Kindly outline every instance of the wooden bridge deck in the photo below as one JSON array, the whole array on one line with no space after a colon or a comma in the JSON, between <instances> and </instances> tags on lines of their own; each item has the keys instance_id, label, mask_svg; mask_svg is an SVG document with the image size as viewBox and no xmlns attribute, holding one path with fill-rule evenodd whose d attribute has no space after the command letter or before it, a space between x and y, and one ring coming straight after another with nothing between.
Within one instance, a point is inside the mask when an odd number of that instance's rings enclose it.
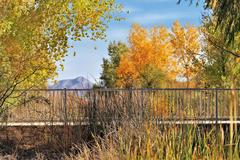
<instances>
[{"instance_id":1,"label":"wooden bridge deck","mask_svg":"<svg viewBox=\"0 0 240 160\"><path fill-rule=\"evenodd\" d=\"M159 125L169 125L173 124L182 125L186 125L191 124L191 125L195 124L200 125L206 125L217 124L222 125L220 124L227 125L231 123L238 124L240 124L240 120L239 119L235 121L230 122L232 121L228 120L217 120L219 121L213 120L175 120L152 120L152 123ZM50 121L46 122L42 122L38 121L40 122L6 122L0 123L0 127L11 127L32 126L66 126L64 125L71 126L79 126L91 125L89 124L91 123L82 121L83 122L52 122ZM100 124L100 122L96 123L94 124Z\"/></svg>"}]
</instances>

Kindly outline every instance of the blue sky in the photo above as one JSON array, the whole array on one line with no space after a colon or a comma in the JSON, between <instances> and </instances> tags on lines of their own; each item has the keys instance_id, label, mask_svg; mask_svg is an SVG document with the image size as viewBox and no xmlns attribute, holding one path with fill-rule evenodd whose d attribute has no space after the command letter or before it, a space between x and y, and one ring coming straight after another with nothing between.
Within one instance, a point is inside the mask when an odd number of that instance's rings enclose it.
<instances>
[{"instance_id":1,"label":"blue sky","mask_svg":"<svg viewBox=\"0 0 240 160\"><path fill-rule=\"evenodd\" d=\"M124 14L125 20L118 22L111 22L107 31L107 39L105 40L92 41L88 40L84 40L80 42L70 42L74 44L77 55L74 57L71 50L69 50L69 55L66 59L64 63L64 71L58 70L58 75L57 80L75 78L79 76L83 76L93 81L98 80L100 76L102 59L107 56L107 48L108 44L112 41L120 41L127 42L128 34L132 24L137 23L143 26L143 27L150 28L154 26L159 26L163 25L170 28L173 22L178 19L181 24L191 24L197 26L201 24L201 14L203 10L202 6L197 6L193 5L189 6L189 2L184 1L179 5L175 4L177 0L117 0L117 3L121 3L124 7L124 11L129 11L129 14Z\"/></svg>"}]
</instances>

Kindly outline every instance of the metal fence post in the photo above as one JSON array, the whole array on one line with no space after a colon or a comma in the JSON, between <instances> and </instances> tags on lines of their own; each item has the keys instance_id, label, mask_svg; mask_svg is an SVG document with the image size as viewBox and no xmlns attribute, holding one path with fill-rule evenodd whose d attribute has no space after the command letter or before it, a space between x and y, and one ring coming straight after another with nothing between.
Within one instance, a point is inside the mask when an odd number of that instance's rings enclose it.
<instances>
[{"instance_id":1,"label":"metal fence post","mask_svg":"<svg viewBox=\"0 0 240 160\"><path fill-rule=\"evenodd\" d=\"M129 93L128 106L128 114L130 120L132 117L132 108L133 110L132 101L132 89L129 89Z\"/></svg>"},{"instance_id":2,"label":"metal fence post","mask_svg":"<svg viewBox=\"0 0 240 160\"><path fill-rule=\"evenodd\" d=\"M23 105L25 111L26 108L26 96L27 92L22 93L24 94ZM29 108L27 108L27 112L25 112L25 116L24 117L28 119L30 114L29 113ZM30 119L29 119L30 121L32 120Z\"/></svg>"},{"instance_id":3,"label":"metal fence post","mask_svg":"<svg viewBox=\"0 0 240 160\"><path fill-rule=\"evenodd\" d=\"M96 95L95 90L92 90L92 96L91 93L89 93L90 95L89 99L90 97L92 100L91 104L91 108L90 112L92 112L88 114L90 114L90 129L92 133L96 133L97 125L98 122L96 121L98 121L97 118L98 120L97 115L96 100Z\"/></svg>"},{"instance_id":4,"label":"metal fence post","mask_svg":"<svg viewBox=\"0 0 240 160\"><path fill-rule=\"evenodd\" d=\"M63 103L64 107L63 105L64 109L64 146L65 144L64 149L66 149L69 143L69 138L68 140L69 136L68 134L67 119L67 91L65 87L64 90L64 95L63 99L64 97L63 101L64 105Z\"/></svg>"},{"instance_id":5,"label":"metal fence post","mask_svg":"<svg viewBox=\"0 0 240 160\"><path fill-rule=\"evenodd\" d=\"M67 91L65 87L64 89L64 118L65 126L67 123Z\"/></svg>"},{"instance_id":6,"label":"metal fence post","mask_svg":"<svg viewBox=\"0 0 240 160\"><path fill-rule=\"evenodd\" d=\"M143 90L141 90L141 101L142 115L142 121L146 120L145 119L145 114L144 101L144 97L143 93L144 95Z\"/></svg>"},{"instance_id":7,"label":"metal fence post","mask_svg":"<svg viewBox=\"0 0 240 160\"><path fill-rule=\"evenodd\" d=\"M217 129L218 121L218 89L216 89L216 93L215 97L216 95L215 99L216 103L216 107L215 120L216 127Z\"/></svg>"},{"instance_id":8,"label":"metal fence post","mask_svg":"<svg viewBox=\"0 0 240 160\"><path fill-rule=\"evenodd\" d=\"M93 117L95 125L97 122L98 117L97 119L97 114L96 111L97 113L96 102L96 94L94 90L93 91Z\"/></svg>"}]
</instances>

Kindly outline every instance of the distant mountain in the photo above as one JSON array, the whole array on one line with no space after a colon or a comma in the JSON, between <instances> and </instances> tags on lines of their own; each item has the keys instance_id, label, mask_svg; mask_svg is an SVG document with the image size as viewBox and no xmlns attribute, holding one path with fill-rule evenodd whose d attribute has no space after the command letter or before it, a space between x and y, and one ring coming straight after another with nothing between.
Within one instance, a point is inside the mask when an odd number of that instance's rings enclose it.
<instances>
[{"instance_id":1,"label":"distant mountain","mask_svg":"<svg viewBox=\"0 0 240 160\"><path fill-rule=\"evenodd\" d=\"M56 84L49 86L50 89L65 89L63 88L70 89L91 89L93 87L93 83L87 79L83 77L79 76L81 77L74 78L76 79L71 79L61 80L56 83Z\"/></svg>"}]
</instances>

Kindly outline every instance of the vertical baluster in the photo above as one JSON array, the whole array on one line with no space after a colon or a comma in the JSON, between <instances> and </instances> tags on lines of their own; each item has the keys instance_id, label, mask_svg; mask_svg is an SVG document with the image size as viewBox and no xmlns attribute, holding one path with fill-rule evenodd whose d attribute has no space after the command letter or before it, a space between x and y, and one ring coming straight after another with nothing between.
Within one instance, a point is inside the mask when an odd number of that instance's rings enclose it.
<instances>
[{"instance_id":1,"label":"vertical baluster","mask_svg":"<svg viewBox=\"0 0 240 160\"><path fill-rule=\"evenodd\" d=\"M216 94L215 92L216 98L215 96L216 106L216 110L215 117L216 115L215 120L216 128L217 130L218 120L218 89L215 90Z\"/></svg>"}]
</instances>

